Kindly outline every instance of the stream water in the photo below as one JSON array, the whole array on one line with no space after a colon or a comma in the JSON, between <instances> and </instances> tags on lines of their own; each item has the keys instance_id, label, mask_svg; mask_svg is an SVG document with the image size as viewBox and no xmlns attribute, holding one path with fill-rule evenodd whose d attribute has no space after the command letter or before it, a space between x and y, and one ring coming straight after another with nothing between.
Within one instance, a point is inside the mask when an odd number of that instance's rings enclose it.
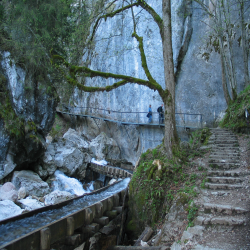
<instances>
[{"instance_id":1,"label":"stream water","mask_svg":"<svg viewBox=\"0 0 250 250\"><path fill-rule=\"evenodd\" d=\"M0 246L9 242L31 232L52 222L60 219L78 211L99 201L109 197L116 193L117 193L125 189L128 185L130 178L126 178L120 182L110 187L106 190L98 194L96 194L85 196L77 200L75 200L61 208L51 210L39 213L35 215L22 219L2 225L0 225Z\"/></svg>"}]
</instances>

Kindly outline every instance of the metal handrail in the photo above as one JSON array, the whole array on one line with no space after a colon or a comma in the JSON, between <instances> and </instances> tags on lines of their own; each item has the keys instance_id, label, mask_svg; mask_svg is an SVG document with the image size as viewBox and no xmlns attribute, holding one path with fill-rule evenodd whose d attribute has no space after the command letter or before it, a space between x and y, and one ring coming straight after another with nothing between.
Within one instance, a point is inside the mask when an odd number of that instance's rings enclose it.
<instances>
[{"instance_id":1,"label":"metal handrail","mask_svg":"<svg viewBox=\"0 0 250 250\"><path fill-rule=\"evenodd\" d=\"M120 121L124 121L125 118L131 122L131 120L136 123L139 124L144 123L144 124L148 123L148 119L146 115L142 117L141 115L143 114L147 114L149 112L141 111L119 111L108 109L99 108L93 107L77 107L69 106L64 104L60 104L62 108L67 110L68 113L75 114L83 114L87 115L95 113L102 117L104 116L109 118L112 117L112 119ZM179 112L174 114L177 116L183 116L182 121L182 127L186 128L187 127L195 127L191 124L199 124L199 126L197 126L202 128L202 114L198 114L180 113ZM190 123L190 119L186 118L188 117L192 117L194 116L198 116L198 120L199 121ZM158 122L159 117L154 114L158 114L158 112L152 112L153 118L154 116L154 121L155 121L157 117L157 121L155 124L159 123ZM132 119L127 115L132 115L137 115ZM115 117L112 115L114 113ZM97 111L99 112L94 112ZM139 122L142 121L144 122Z\"/></svg>"}]
</instances>

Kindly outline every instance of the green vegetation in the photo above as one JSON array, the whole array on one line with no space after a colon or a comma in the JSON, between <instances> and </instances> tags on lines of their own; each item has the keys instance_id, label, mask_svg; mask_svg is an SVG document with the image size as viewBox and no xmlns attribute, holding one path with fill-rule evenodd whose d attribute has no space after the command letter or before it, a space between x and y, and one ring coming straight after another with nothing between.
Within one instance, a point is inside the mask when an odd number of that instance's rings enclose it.
<instances>
[{"instance_id":1,"label":"green vegetation","mask_svg":"<svg viewBox=\"0 0 250 250\"><path fill-rule=\"evenodd\" d=\"M49 134L52 138L52 139L56 140L57 138L62 137L65 132L69 129L69 124L62 119L56 114L54 123L52 128Z\"/></svg>"},{"instance_id":2,"label":"green vegetation","mask_svg":"<svg viewBox=\"0 0 250 250\"><path fill-rule=\"evenodd\" d=\"M186 143L181 146L181 154L179 154L179 157L184 158L182 157L190 158L188 159L193 158L197 156L201 156L207 151L200 148L203 145L207 145L209 138L211 135L209 128L205 128L197 130L191 134L190 135L190 140L188 144Z\"/></svg>"},{"instance_id":3,"label":"green vegetation","mask_svg":"<svg viewBox=\"0 0 250 250\"><path fill-rule=\"evenodd\" d=\"M6 0L2 0L0 6L0 42L2 50L10 52L10 64L14 64L19 66L26 70L34 83L50 94L58 94L63 102L68 100L73 91L73 87L68 85L63 78L60 72L55 69L51 64L51 58L50 51L52 50L56 53L62 55L66 58L70 58L71 62L78 62L82 56L83 50L86 46L85 42L86 38L89 34L90 20L95 15L97 10L102 7L101 1L95 5L88 3L92 6L87 6L86 1L82 1L78 3L72 0L28 0L22 1L16 0L10 1ZM26 92L30 91L35 87L31 86L24 86Z\"/></svg>"},{"instance_id":4,"label":"green vegetation","mask_svg":"<svg viewBox=\"0 0 250 250\"><path fill-rule=\"evenodd\" d=\"M5 99L3 96L0 105L0 115L1 117L4 121L4 126L9 135L16 138L19 138L24 135L24 126L25 122L23 119L18 117L14 111L11 105L10 99L7 96Z\"/></svg>"},{"instance_id":5,"label":"green vegetation","mask_svg":"<svg viewBox=\"0 0 250 250\"><path fill-rule=\"evenodd\" d=\"M190 227L194 226L194 222L193 222L196 216L198 211L198 207L194 204L192 200L190 200L188 206L187 210L188 214L187 219L188 217L188 227Z\"/></svg>"},{"instance_id":6,"label":"green vegetation","mask_svg":"<svg viewBox=\"0 0 250 250\"><path fill-rule=\"evenodd\" d=\"M237 132L242 132L246 131L247 124L246 121L245 114L245 110L246 108L250 114L250 87L249 85L246 89L239 94L237 99L232 103L227 108L225 116L220 125L222 127L231 129Z\"/></svg>"},{"instance_id":7,"label":"green vegetation","mask_svg":"<svg viewBox=\"0 0 250 250\"><path fill-rule=\"evenodd\" d=\"M129 188L130 197L129 204L131 217L129 219L129 230L138 235L142 231L146 225L154 226L165 217L173 203L174 200L177 206L182 205L187 212L188 226L192 226L195 217L197 213L198 209L194 204L193 199L197 196L196 185L204 187L206 180L206 173L204 167L199 167L197 171L205 171L201 174L192 171L192 164L188 164L188 159L197 156L202 156L206 151L199 149L202 145L207 144L211 131L207 128L196 131L190 135L190 142L183 143L180 149L176 150L174 158L170 160L166 156L162 145L159 146L142 154L137 168L133 175ZM133 231L131 226L131 225L133 225Z\"/></svg>"}]
</instances>

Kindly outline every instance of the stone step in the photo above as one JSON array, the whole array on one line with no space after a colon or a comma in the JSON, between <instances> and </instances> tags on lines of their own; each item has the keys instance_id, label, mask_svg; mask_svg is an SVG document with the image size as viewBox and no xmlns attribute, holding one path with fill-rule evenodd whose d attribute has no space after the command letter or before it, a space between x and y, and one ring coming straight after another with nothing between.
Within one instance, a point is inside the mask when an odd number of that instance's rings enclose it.
<instances>
[{"instance_id":1,"label":"stone step","mask_svg":"<svg viewBox=\"0 0 250 250\"><path fill-rule=\"evenodd\" d=\"M216 155L214 156L223 155L234 155L237 156L235 157L240 156L240 154L239 150L223 150L219 148L213 148L211 151L211 155Z\"/></svg>"},{"instance_id":2,"label":"stone step","mask_svg":"<svg viewBox=\"0 0 250 250\"><path fill-rule=\"evenodd\" d=\"M238 146L238 140L231 140L224 138L226 139L216 139L210 140L209 139L208 144L212 143L213 144L237 144Z\"/></svg>"},{"instance_id":3,"label":"stone step","mask_svg":"<svg viewBox=\"0 0 250 250\"><path fill-rule=\"evenodd\" d=\"M239 157L239 156L222 155L215 155L211 154L209 157L209 161L210 160L221 162L225 161L226 162L236 162L236 161L238 162L240 158Z\"/></svg>"},{"instance_id":4,"label":"stone step","mask_svg":"<svg viewBox=\"0 0 250 250\"><path fill-rule=\"evenodd\" d=\"M218 149L223 151L227 151L226 152L228 151L230 152L234 151L232 152L236 151L239 152L239 146L233 146L222 144L212 144L208 145L210 146L212 150L216 150L217 151Z\"/></svg>"},{"instance_id":5,"label":"stone step","mask_svg":"<svg viewBox=\"0 0 250 250\"><path fill-rule=\"evenodd\" d=\"M199 216L194 220L195 225L217 225L234 226L243 225L247 223L247 219L242 216L220 216L202 215L204 216Z\"/></svg>"},{"instance_id":6,"label":"stone step","mask_svg":"<svg viewBox=\"0 0 250 250\"><path fill-rule=\"evenodd\" d=\"M223 205L221 204L205 203L201 205L200 210L199 212L207 214L210 213L214 214L218 213L222 215L233 215L244 214L250 211L241 207L232 206L223 204Z\"/></svg>"},{"instance_id":7,"label":"stone step","mask_svg":"<svg viewBox=\"0 0 250 250\"><path fill-rule=\"evenodd\" d=\"M242 182L242 179L241 178L233 177L207 177L207 180L212 183L227 184L227 183L230 184L238 183Z\"/></svg>"},{"instance_id":8,"label":"stone step","mask_svg":"<svg viewBox=\"0 0 250 250\"><path fill-rule=\"evenodd\" d=\"M220 155L220 153L216 154L212 153L213 154L210 154L209 158L216 159L235 159L240 160L240 156L238 155L227 154L223 153L225 154L221 153Z\"/></svg>"},{"instance_id":9,"label":"stone step","mask_svg":"<svg viewBox=\"0 0 250 250\"><path fill-rule=\"evenodd\" d=\"M217 129L219 130L215 129L211 129L211 131L212 133L217 135L218 134L230 134L235 135L232 131L223 129Z\"/></svg>"},{"instance_id":10,"label":"stone step","mask_svg":"<svg viewBox=\"0 0 250 250\"><path fill-rule=\"evenodd\" d=\"M237 140L237 137L235 135L226 133L224 134L215 134L208 139L212 139L210 138L214 139L220 139L233 140Z\"/></svg>"},{"instance_id":11,"label":"stone step","mask_svg":"<svg viewBox=\"0 0 250 250\"><path fill-rule=\"evenodd\" d=\"M213 164L213 167L216 167L217 164L219 169L221 166L224 167L224 165L229 165L229 169L230 168L232 167L233 168L236 167L234 166L238 164L239 166L240 162L239 164L239 160L235 159L220 159L222 160L210 158L208 162L209 164ZM227 166L224 168L228 168Z\"/></svg>"},{"instance_id":12,"label":"stone step","mask_svg":"<svg viewBox=\"0 0 250 250\"><path fill-rule=\"evenodd\" d=\"M242 185L232 184L216 184L208 182L206 184L205 182L205 187L209 189L218 190L226 190L237 189L241 189L242 187Z\"/></svg>"},{"instance_id":13,"label":"stone step","mask_svg":"<svg viewBox=\"0 0 250 250\"><path fill-rule=\"evenodd\" d=\"M228 129L223 129L225 128L221 129L223 128L210 128L210 131L214 133L219 132L227 132L232 133L232 131Z\"/></svg>"},{"instance_id":14,"label":"stone step","mask_svg":"<svg viewBox=\"0 0 250 250\"><path fill-rule=\"evenodd\" d=\"M229 151L221 150L212 150L210 157L213 156L225 156L234 157L238 157L240 156L240 152L235 150L236 151L231 151L227 150Z\"/></svg>"},{"instance_id":15,"label":"stone step","mask_svg":"<svg viewBox=\"0 0 250 250\"><path fill-rule=\"evenodd\" d=\"M228 151L233 152L231 151L235 152L233 151L239 152L239 147L237 146L233 146L222 144L211 144L209 145L212 151L218 151L216 150L226 151L226 152Z\"/></svg>"},{"instance_id":16,"label":"stone step","mask_svg":"<svg viewBox=\"0 0 250 250\"><path fill-rule=\"evenodd\" d=\"M238 168L240 167L240 163L230 162L224 162L226 163L220 162L212 162L208 164L210 165L209 166L212 168L217 169L215 168L220 169L233 169Z\"/></svg>"},{"instance_id":17,"label":"stone step","mask_svg":"<svg viewBox=\"0 0 250 250\"><path fill-rule=\"evenodd\" d=\"M233 177L237 177L241 176L250 175L250 172L233 171L207 171L207 175L210 176L218 176Z\"/></svg>"}]
</instances>

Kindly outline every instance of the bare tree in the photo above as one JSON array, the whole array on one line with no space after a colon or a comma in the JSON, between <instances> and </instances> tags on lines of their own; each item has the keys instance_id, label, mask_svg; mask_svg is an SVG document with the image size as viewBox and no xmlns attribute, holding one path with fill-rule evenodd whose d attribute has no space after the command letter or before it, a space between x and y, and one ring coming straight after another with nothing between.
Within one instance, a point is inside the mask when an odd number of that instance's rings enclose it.
<instances>
[{"instance_id":1,"label":"bare tree","mask_svg":"<svg viewBox=\"0 0 250 250\"><path fill-rule=\"evenodd\" d=\"M237 97L237 82L236 77L234 57L233 46L233 42L235 35L235 28L238 21L240 20L243 56L244 62L244 73L245 85L249 84L248 61L248 52L246 46L245 19L244 21L245 4L246 0L209 0L209 4L201 0L193 0L201 6L204 11L208 14L211 19L210 26L214 32L214 43L218 48L221 57L222 77L222 83L224 92L225 100L229 106L231 99L228 89L230 87L232 99L235 100ZM239 6L238 10L241 19L232 21L232 12L235 12L237 9L237 2Z\"/></svg>"},{"instance_id":2,"label":"bare tree","mask_svg":"<svg viewBox=\"0 0 250 250\"><path fill-rule=\"evenodd\" d=\"M237 1L239 5L240 24L241 28L241 40L243 53L244 67L244 74L245 86L246 86L250 85L249 77L248 64L249 52L249 48L247 48L247 41L246 28L247 24L245 22L245 0L237 0Z\"/></svg>"},{"instance_id":3,"label":"bare tree","mask_svg":"<svg viewBox=\"0 0 250 250\"><path fill-rule=\"evenodd\" d=\"M106 14L100 16L93 27L92 35L90 37L90 43L94 38L97 30L101 21L115 16L129 9L132 9L137 7L146 10L152 17L154 21L158 26L162 42L163 52L164 67L165 85L165 89L154 79L149 70L147 63L147 59L144 51L143 38L137 34L136 25L134 25L134 29L132 35L133 38L137 40L139 48L141 60L141 65L145 73L147 79L141 79L126 75L96 71L84 66L76 66L69 63L62 57L58 55L53 55L52 60L54 64L62 73L65 77L68 83L79 88L79 89L87 92L106 91L108 92L113 90L128 83L135 83L146 86L151 89L158 92L164 102L165 110L165 125L164 144L168 157L172 159L174 151L178 148L178 140L175 123L175 89L174 70L172 46L171 25L171 0L162 0L162 17L160 17L154 9L144 0L133 0L129 3L123 0L123 7ZM111 85L104 87L96 87L86 86L78 80L81 77L95 77L112 78L117 80L117 82Z\"/></svg>"}]
</instances>

